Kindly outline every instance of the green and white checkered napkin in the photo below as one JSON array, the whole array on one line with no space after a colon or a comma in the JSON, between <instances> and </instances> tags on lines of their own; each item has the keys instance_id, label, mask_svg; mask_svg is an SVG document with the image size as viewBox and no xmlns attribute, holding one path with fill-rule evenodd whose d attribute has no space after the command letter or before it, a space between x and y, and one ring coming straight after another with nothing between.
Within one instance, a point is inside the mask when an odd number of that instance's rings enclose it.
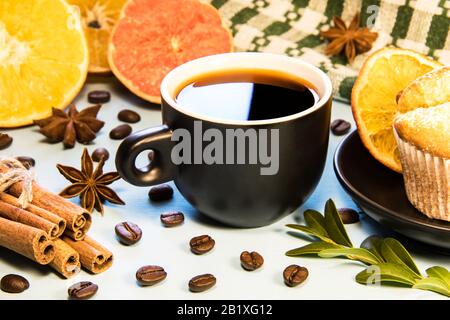
<instances>
[{"instance_id":1,"label":"green and white checkered napkin","mask_svg":"<svg viewBox=\"0 0 450 320\"><path fill-rule=\"evenodd\" d=\"M346 101L350 99L351 90L361 65L370 53L381 48L391 45L414 50L433 57L444 64L450 64L450 0L258 0L207 0L217 8L234 34L236 51L256 51L278 53L301 58L319 67L329 74L334 86L335 98ZM353 63L349 64L345 57L328 57L323 53L328 42L319 36L319 32L332 26L332 16L341 16L348 24L357 12L361 12L361 25L371 27L379 36L371 52L357 56Z\"/></svg>"}]
</instances>

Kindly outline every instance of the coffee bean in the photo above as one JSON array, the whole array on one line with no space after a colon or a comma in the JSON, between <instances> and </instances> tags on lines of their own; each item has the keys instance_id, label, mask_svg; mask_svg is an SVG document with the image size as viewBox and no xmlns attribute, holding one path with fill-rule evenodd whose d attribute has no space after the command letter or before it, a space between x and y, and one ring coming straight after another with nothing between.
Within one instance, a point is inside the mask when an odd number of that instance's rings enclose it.
<instances>
[{"instance_id":1,"label":"coffee bean","mask_svg":"<svg viewBox=\"0 0 450 320\"><path fill-rule=\"evenodd\" d=\"M29 288L29 284L28 280L23 277L19 275L13 274L8 274L1 279L0 283L0 287L2 291L10 293L20 293L28 289Z\"/></svg>"},{"instance_id":2,"label":"coffee bean","mask_svg":"<svg viewBox=\"0 0 450 320\"><path fill-rule=\"evenodd\" d=\"M172 227L177 226L183 223L184 221L184 217L183 213L179 212L170 212L162 214L161 213L160 219L162 223L165 227Z\"/></svg>"},{"instance_id":3,"label":"coffee bean","mask_svg":"<svg viewBox=\"0 0 450 320\"><path fill-rule=\"evenodd\" d=\"M338 211L343 223L346 224L351 224L359 222L359 216L358 212L352 209L348 208L339 208Z\"/></svg>"},{"instance_id":4,"label":"coffee bean","mask_svg":"<svg viewBox=\"0 0 450 320\"><path fill-rule=\"evenodd\" d=\"M108 91L102 90L97 90L88 93L88 101L89 103L98 104L106 103L110 101L111 95Z\"/></svg>"},{"instance_id":5,"label":"coffee bean","mask_svg":"<svg viewBox=\"0 0 450 320\"><path fill-rule=\"evenodd\" d=\"M96 162L100 162L100 161L103 157L104 161L105 161L109 159L109 153L107 149L105 148L96 148L92 154L92 160Z\"/></svg>"},{"instance_id":6,"label":"coffee bean","mask_svg":"<svg viewBox=\"0 0 450 320\"><path fill-rule=\"evenodd\" d=\"M167 276L167 274L163 268L159 266L149 265L148 266L144 266L138 269L136 273L136 278L139 284L143 286L150 286L160 282L164 280Z\"/></svg>"},{"instance_id":7,"label":"coffee bean","mask_svg":"<svg viewBox=\"0 0 450 320\"><path fill-rule=\"evenodd\" d=\"M192 252L199 255L206 253L213 249L215 245L215 240L210 237L210 236L206 235L203 235L192 238L190 241L190 247Z\"/></svg>"},{"instance_id":8,"label":"coffee bean","mask_svg":"<svg viewBox=\"0 0 450 320\"><path fill-rule=\"evenodd\" d=\"M264 261L263 257L258 253L256 252L251 252L245 251L241 253L240 258L241 264L244 269L248 271L252 271L258 269L263 265Z\"/></svg>"},{"instance_id":9,"label":"coffee bean","mask_svg":"<svg viewBox=\"0 0 450 320\"><path fill-rule=\"evenodd\" d=\"M16 159L21 162L23 166L27 169L31 169L30 168L35 166L35 159L32 158L27 156L20 156L16 157Z\"/></svg>"},{"instance_id":10,"label":"coffee bean","mask_svg":"<svg viewBox=\"0 0 450 320\"><path fill-rule=\"evenodd\" d=\"M171 186L166 184L160 184L162 185L155 186L151 188L148 194L150 199L151 200L156 202L159 201L163 201L171 199L173 196L173 190Z\"/></svg>"},{"instance_id":11,"label":"coffee bean","mask_svg":"<svg viewBox=\"0 0 450 320\"><path fill-rule=\"evenodd\" d=\"M283 275L284 281L286 285L290 287L294 287L302 283L307 279L308 275L308 271L305 267L301 267L297 265L290 265L284 270Z\"/></svg>"},{"instance_id":12,"label":"coffee bean","mask_svg":"<svg viewBox=\"0 0 450 320\"><path fill-rule=\"evenodd\" d=\"M189 282L189 287L190 291L195 292L202 292L207 290L213 287L216 283L216 278L211 274L203 274L192 278Z\"/></svg>"},{"instance_id":13,"label":"coffee bean","mask_svg":"<svg viewBox=\"0 0 450 320\"><path fill-rule=\"evenodd\" d=\"M93 296L98 290L98 286L95 284L91 282L87 281L83 281L75 284L70 287L69 286L68 293L69 297L73 299L87 299Z\"/></svg>"},{"instance_id":14,"label":"coffee bean","mask_svg":"<svg viewBox=\"0 0 450 320\"><path fill-rule=\"evenodd\" d=\"M0 134L0 150L6 149L7 148L12 144L13 140L13 138L7 134L1 133Z\"/></svg>"},{"instance_id":15,"label":"coffee bean","mask_svg":"<svg viewBox=\"0 0 450 320\"><path fill-rule=\"evenodd\" d=\"M125 125L120 125L111 130L109 135L111 139L118 140L124 139L130 135L132 131L132 127L127 124L123 124Z\"/></svg>"},{"instance_id":16,"label":"coffee bean","mask_svg":"<svg viewBox=\"0 0 450 320\"><path fill-rule=\"evenodd\" d=\"M331 125L331 130L334 135L339 136L346 135L344 134L348 133L351 128L351 124L348 122L342 119L338 119L334 121L333 121Z\"/></svg>"},{"instance_id":17,"label":"coffee bean","mask_svg":"<svg viewBox=\"0 0 450 320\"><path fill-rule=\"evenodd\" d=\"M121 121L129 123L136 123L140 121L141 119L140 115L136 112L132 110L126 109L122 110L118 113L118 119Z\"/></svg>"},{"instance_id":18,"label":"coffee bean","mask_svg":"<svg viewBox=\"0 0 450 320\"><path fill-rule=\"evenodd\" d=\"M142 235L142 231L139 227L139 226L131 222L121 222L115 226L115 232L120 242L126 245L132 245L136 243L141 239Z\"/></svg>"}]
</instances>

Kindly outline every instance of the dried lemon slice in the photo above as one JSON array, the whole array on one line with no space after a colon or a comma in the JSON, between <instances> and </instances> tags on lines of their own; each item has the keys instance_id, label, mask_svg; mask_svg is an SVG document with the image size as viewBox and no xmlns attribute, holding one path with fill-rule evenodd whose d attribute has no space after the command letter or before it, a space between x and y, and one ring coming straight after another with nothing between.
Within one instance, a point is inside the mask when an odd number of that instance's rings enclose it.
<instances>
[{"instance_id":1,"label":"dried lemon slice","mask_svg":"<svg viewBox=\"0 0 450 320\"><path fill-rule=\"evenodd\" d=\"M49 116L53 107L61 109L67 106L79 92L85 82L88 66L88 50L79 15L75 9L62 0L1 0L0 5L0 127L15 127L32 124L33 120L41 119Z\"/></svg>"},{"instance_id":2,"label":"dried lemon slice","mask_svg":"<svg viewBox=\"0 0 450 320\"><path fill-rule=\"evenodd\" d=\"M387 48L376 52L368 58L361 70L352 92L352 110L362 142L372 155L384 165L398 172L402 171L396 143L393 132L393 122L398 112L397 99L398 94L407 87L416 79L434 69L442 66L440 63L418 53L408 50L392 48Z\"/></svg>"},{"instance_id":3,"label":"dried lemon slice","mask_svg":"<svg viewBox=\"0 0 450 320\"><path fill-rule=\"evenodd\" d=\"M108 73L111 71L109 65L107 57L108 47L110 35L123 7L127 0L68 0L69 3L75 5L79 8L81 14L83 26L87 38L89 49L89 73Z\"/></svg>"}]
</instances>

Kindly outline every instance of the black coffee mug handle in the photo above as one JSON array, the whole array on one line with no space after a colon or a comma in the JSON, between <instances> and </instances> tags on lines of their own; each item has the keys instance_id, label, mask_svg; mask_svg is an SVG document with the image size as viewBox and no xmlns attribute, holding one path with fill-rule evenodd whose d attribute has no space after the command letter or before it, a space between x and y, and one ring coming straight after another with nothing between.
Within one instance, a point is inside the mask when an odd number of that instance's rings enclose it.
<instances>
[{"instance_id":1,"label":"black coffee mug handle","mask_svg":"<svg viewBox=\"0 0 450 320\"><path fill-rule=\"evenodd\" d=\"M149 186L163 183L174 179L177 173L177 167L171 162L171 151L174 143L171 140L172 132L165 124L161 126L140 131L130 136L123 141L119 147L116 156L116 166L119 173L123 179L132 184L138 186ZM145 150L152 150L154 154L151 163L147 166L143 168L137 168L135 163L138 155Z\"/></svg>"}]
</instances>

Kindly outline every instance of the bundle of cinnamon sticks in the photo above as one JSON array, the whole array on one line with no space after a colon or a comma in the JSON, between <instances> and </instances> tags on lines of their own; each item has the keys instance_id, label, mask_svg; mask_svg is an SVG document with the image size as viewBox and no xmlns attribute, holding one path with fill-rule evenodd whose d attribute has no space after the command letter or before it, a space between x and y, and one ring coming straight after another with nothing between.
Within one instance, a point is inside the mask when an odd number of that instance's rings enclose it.
<instances>
[{"instance_id":1,"label":"bundle of cinnamon sticks","mask_svg":"<svg viewBox=\"0 0 450 320\"><path fill-rule=\"evenodd\" d=\"M36 183L32 181L32 202L23 207L19 198L24 190L22 181L14 182L8 189L0 193L0 246L16 252L42 265L49 265L64 277L69 278L78 273L82 267L93 273L100 273L106 271L112 264L113 254L86 234L91 225L91 216L88 211L56 194L49 192ZM7 174L9 170L14 170L10 166L0 163L0 176Z\"/></svg>"}]
</instances>

